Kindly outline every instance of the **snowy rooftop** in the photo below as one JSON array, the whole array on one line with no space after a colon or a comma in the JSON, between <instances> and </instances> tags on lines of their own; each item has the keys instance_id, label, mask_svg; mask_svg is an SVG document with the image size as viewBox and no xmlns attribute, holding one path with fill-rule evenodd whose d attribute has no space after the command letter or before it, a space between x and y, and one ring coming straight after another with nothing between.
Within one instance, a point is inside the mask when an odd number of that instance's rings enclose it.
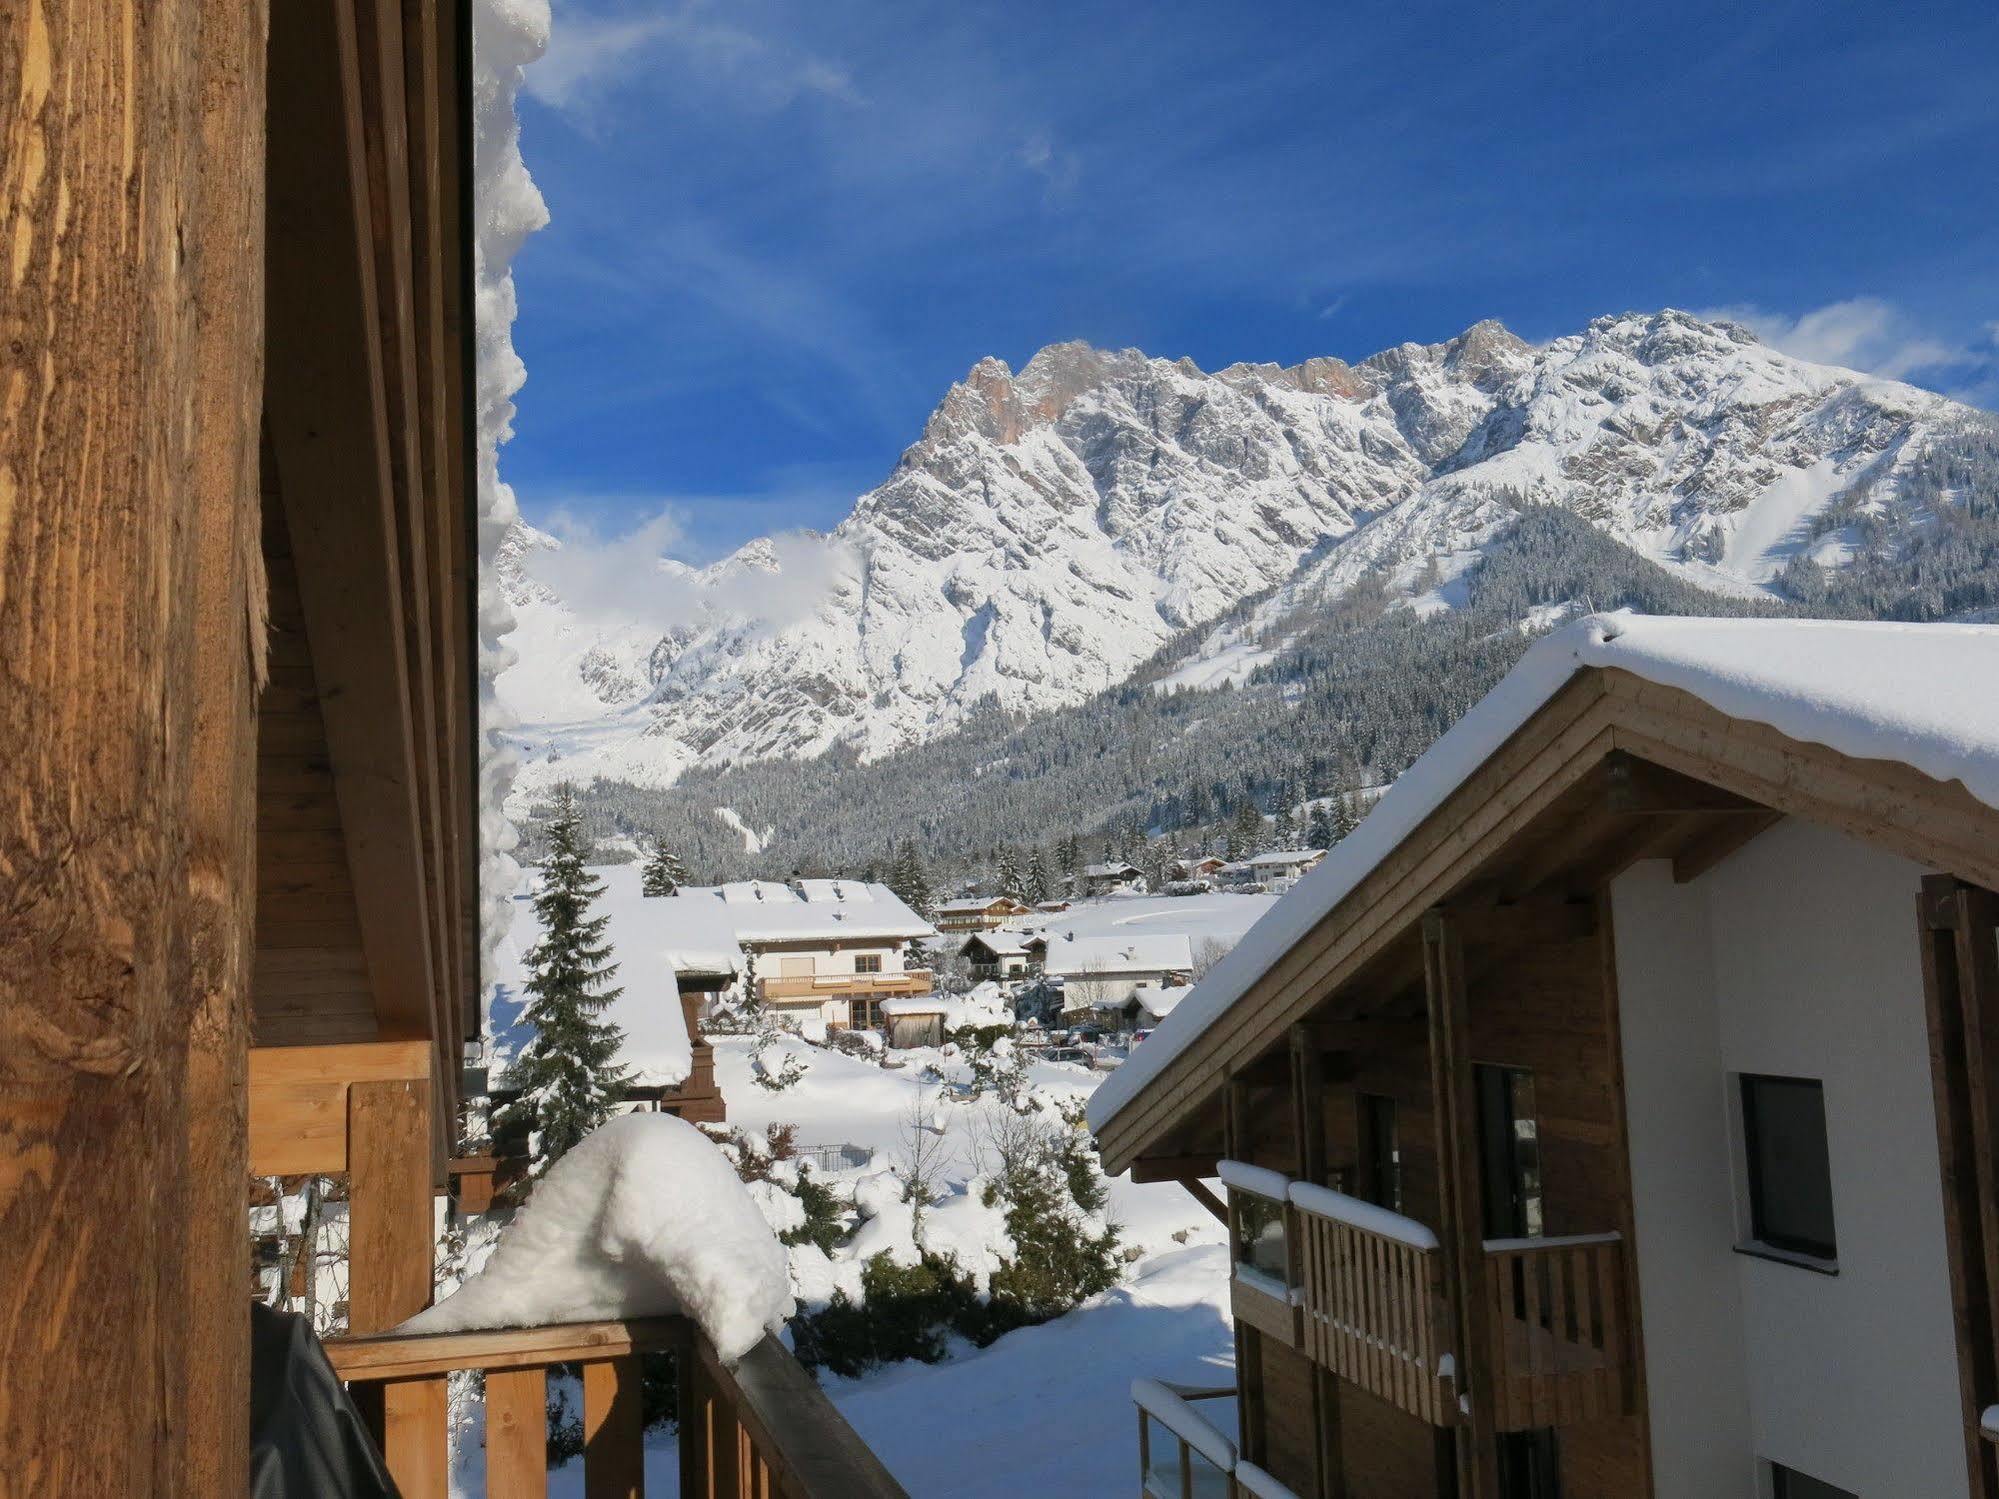
<instances>
[{"instance_id":1,"label":"snowy rooftop","mask_svg":"<svg viewBox=\"0 0 1999 1499\"><path fill-rule=\"evenodd\" d=\"M845 880L801 881L798 888L760 880L713 887L685 887L672 897L645 897L640 890L641 866L632 863L592 869L606 887L597 911L609 919L605 934L619 968L611 982L623 990L606 1014L626 1035L620 1059L641 1086L672 1086L685 1080L691 1068L691 1050L679 1001L675 973L738 973L745 967L743 948L767 941L874 938L893 943L933 935L933 929L883 886ZM524 959L541 934L531 900L533 876L514 899L511 933L495 955L493 978L508 989L509 1000L496 1009L495 1027L504 1030L514 1022L523 993Z\"/></svg>"},{"instance_id":2,"label":"snowy rooftop","mask_svg":"<svg viewBox=\"0 0 1999 1499\"><path fill-rule=\"evenodd\" d=\"M936 907L940 914L985 912L997 906L1018 907L1024 910L1025 906L1003 895L995 896L973 896L943 902Z\"/></svg>"},{"instance_id":3,"label":"snowy rooftop","mask_svg":"<svg viewBox=\"0 0 1999 1499\"><path fill-rule=\"evenodd\" d=\"M1363 879L1579 670L1611 667L1689 693L1729 717L1765 724L1796 740L1822 744L1852 758L1896 760L1940 781L1960 781L1978 801L1999 805L1999 626L1644 617L1622 612L1579 620L1550 634L1394 783L1359 826L1258 923L1089 1100L1088 1122L1100 1131Z\"/></svg>"},{"instance_id":4,"label":"snowy rooftop","mask_svg":"<svg viewBox=\"0 0 1999 1499\"><path fill-rule=\"evenodd\" d=\"M1026 934L1007 931L992 931L971 934L963 939L957 950L961 953L974 943L978 943L997 955L1017 955L1027 951L1029 939Z\"/></svg>"},{"instance_id":5,"label":"snowy rooftop","mask_svg":"<svg viewBox=\"0 0 1999 1499\"><path fill-rule=\"evenodd\" d=\"M1285 867L1310 863L1323 857L1326 851L1315 849L1300 850L1274 850L1259 854L1246 861L1252 867Z\"/></svg>"},{"instance_id":6,"label":"snowy rooftop","mask_svg":"<svg viewBox=\"0 0 1999 1499\"><path fill-rule=\"evenodd\" d=\"M1134 935L1072 936L1049 932L1044 969L1047 973L1064 978L1185 971L1192 967L1192 945L1186 933Z\"/></svg>"},{"instance_id":7,"label":"snowy rooftop","mask_svg":"<svg viewBox=\"0 0 1999 1499\"><path fill-rule=\"evenodd\" d=\"M1134 875L1141 873L1135 866L1119 861L1086 865L1082 872L1086 878L1104 878Z\"/></svg>"}]
</instances>

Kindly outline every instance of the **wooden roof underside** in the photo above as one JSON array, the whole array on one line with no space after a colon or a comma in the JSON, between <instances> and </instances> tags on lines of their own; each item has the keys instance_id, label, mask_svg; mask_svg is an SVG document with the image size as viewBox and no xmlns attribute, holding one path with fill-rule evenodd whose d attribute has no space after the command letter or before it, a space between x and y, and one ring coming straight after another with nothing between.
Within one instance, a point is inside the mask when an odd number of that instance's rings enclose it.
<instances>
[{"instance_id":1,"label":"wooden roof underside","mask_svg":"<svg viewBox=\"0 0 1999 1499\"><path fill-rule=\"evenodd\" d=\"M1590 669L1574 677L1432 815L1108 1124L1098 1138L1106 1169L1120 1171L1140 1157L1188 1159L1212 1150L1219 1091L1227 1077L1282 1062L1289 1027L1302 1020L1363 1016L1391 1019L1424 1011L1419 925L1426 911L1448 905L1499 945L1593 917L1588 901L1609 879L1642 859L1671 858L1677 879L1691 880L1786 815L1819 822L1927 866L1988 887L1999 885L1999 813L1972 798L1959 783L1939 783L1899 763L1857 760L1721 714L1694 696L1612 669Z\"/></svg>"},{"instance_id":2,"label":"wooden roof underside","mask_svg":"<svg viewBox=\"0 0 1999 1499\"><path fill-rule=\"evenodd\" d=\"M318 0L272 7L270 22L264 434L265 553L271 581L272 676L259 717L259 901L253 1007L256 1043L270 1045L417 1037L433 1042L442 1119L454 1116L458 1046L477 1016L475 607L468 46L464 7L445 0Z\"/></svg>"}]
</instances>

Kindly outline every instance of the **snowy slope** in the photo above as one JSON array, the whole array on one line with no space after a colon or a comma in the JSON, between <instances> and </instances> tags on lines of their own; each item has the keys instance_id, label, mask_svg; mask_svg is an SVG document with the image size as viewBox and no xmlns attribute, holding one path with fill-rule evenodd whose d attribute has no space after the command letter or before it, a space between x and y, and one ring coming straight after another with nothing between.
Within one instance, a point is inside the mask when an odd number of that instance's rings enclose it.
<instances>
[{"instance_id":1,"label":"snowy slope","mask_svg":"<svg viewBox=\"0 0 1999 1499\"><path fill-rule=\"evenodd\" d=\"M1404 345L1352 366L1330 359L1203 372L1191 364L1067 343L1042 350L1017 374L987 358L952 388L894 471L833 533L810 592L781 626L711 609L662 640L634 631L577 630L565 603L531 576L536 537L523 535L508 586L522 621L524 663L502 684L525 722L523 788L579 774L666 785L688 768L849 748L871 759L947 730L988 702L1026 713L1066 706L1124 679L1169 641L1260 595L1255 630L1338 598L1371 573L1427 608L1451 607L1449 583L1527 500L1561 505L1708 589L1760 594L1796 552L1841 561L1813 524L1839 501L1881 512L1931 441L1978 415L1930 392L1780 355L1739 328L1670 311L1608 318L1536 349L1489 321L1442 345ZM1176 684L1216 686L1255 664L1241 629L1222 627L1173 669ZM758 541L701 576L751 577L776 596L806 587L774 542Z\"/></svg>"}]
</instances>

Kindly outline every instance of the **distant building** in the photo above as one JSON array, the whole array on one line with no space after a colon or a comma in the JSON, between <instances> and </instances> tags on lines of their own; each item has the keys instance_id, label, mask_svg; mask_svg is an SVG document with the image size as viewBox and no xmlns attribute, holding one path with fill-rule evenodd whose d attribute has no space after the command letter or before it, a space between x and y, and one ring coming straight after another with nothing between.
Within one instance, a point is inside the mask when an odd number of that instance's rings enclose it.
<instances>
[{"instance_id":1,"label":"distant building","mask_svg":"<svg viewBox=\"0 0 1999 1499\"><path fill-rule=\"evenodd\" d=\"M1246 862L1253 880L1274 891L1288 890L1301 877L1317 867L1323 861L1326 851L1322 849L1276 850L1256 855Z\"/></svg>"},{"instance_id":2,"label":"distant building","mask_svg":"<svg viewBox=\"0 0 1999 1499\"><path fill-rule=\"evenodd\" d=\"M1226 865L1228 861L1218 856L1211 854L1185 857L1174 861L1168 871L1175 879L1189 881L1214 878Z\"/></svg>"},{"instance_id":3,"label":"distant building","mask_svg":"<svg viewBox=\"0 0 1999 1499\"><path fill-rule=\"evenodd\" d=\"M1094 936L1077 938L1056 934L1040 934L1043 973L1063 981L1065 1014L1121 1003L1142 992L1188 982L1193 964L1190 938L1183 933L1136 936Z\"/></svg>"},{"instance_id":4,"label":"distant building","mask_svg":"<svg viewBox=\"0 0 1999 1499\"><path fill-rule=\"evenodd\" d=\"M1000 931L973 934L964 938L956 951L969 962L972 979L1005 981L1027 977L1038 970L1038 953L1030 948L1031 939L1018 933Z\"/></svg>"},{"instance_id":5,"label":"distant building","mask_svg":"<svg viewBox=\"0 0 1999 1499\"><path fill-rule=\"evenodd\" d=\"M945 902L937 907L936 928L942 932L957 932L995 930L1033 914L1033 908L1023 902L1002 895L998 896L973 896Z\"/></svg>"},{"instance_id":6,"label":"distant building","mask_svg":"<svg viewBox=\"0 0 1999 1499\"><path fill-rule=\"evenodd\" d=\"M1144 885L1143 872L1135 866L1121 860L1085 866L1080 875L1083 892L1087 895L1099 895L1128 890L1142 889Z\"/></svg>"}]
</instances>

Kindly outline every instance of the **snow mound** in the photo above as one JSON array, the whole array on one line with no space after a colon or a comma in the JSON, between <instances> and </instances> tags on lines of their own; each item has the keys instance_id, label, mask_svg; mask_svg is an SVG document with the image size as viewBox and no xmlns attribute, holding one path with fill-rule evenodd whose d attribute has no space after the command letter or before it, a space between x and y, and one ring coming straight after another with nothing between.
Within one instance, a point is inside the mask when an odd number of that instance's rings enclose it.
<instances>
[{"instance_id":1,"label":"snow mound","mask_svg":"<svg viewBox=\"0 0 1999 1499\"><path fill-rule=\"evenodd\" d=\"M444 1301L401 1324L401 1333L434 1333L684 1314L699 1324L726 1365L735 1363L768 1332L777 1332L793 1312L786 1253L756 1202L718 1147L691 1124L665 1114L629 1114L612 1120L583 1140L550 1170L480 1270Z\"/></svg>"}]
</instances>

